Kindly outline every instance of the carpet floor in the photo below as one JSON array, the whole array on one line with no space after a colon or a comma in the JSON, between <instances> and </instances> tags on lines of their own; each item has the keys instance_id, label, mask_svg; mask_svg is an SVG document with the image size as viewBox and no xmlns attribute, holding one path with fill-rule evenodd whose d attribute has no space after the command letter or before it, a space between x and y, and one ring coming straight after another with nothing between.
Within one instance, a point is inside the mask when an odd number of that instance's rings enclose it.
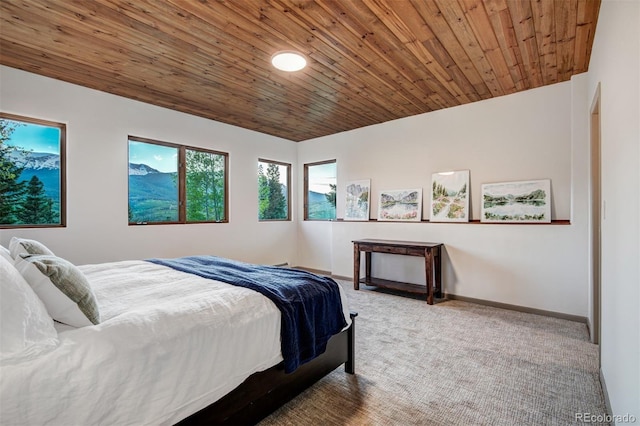
<instances>
[{"instance_id":1,"label":"carpet floor","mask_svg":"<svg viewBox=\"0 0 640 426\"><path fill-rule=\"evenodd\" d=\"M598 368L598 347L589 342L586 324L543 316L490 307L454 300L427 306L426 301L369 290L354 291L350 282L339 281L347 293L351 310L359 313L356 322L356 375L348 375L340 367L261 422L260 426L309 425L581 425L579 413L606 414Z\"/></svg>"}]
</instances>

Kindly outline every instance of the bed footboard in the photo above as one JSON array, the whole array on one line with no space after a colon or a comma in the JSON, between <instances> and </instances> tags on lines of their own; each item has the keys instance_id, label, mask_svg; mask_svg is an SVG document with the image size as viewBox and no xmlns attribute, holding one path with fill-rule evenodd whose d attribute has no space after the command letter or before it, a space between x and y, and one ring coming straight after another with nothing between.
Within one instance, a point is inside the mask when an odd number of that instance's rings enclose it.
<instances>
[{"instance_id":1,"label":"bed footboard","mask_svg":"<svg viewBox=\"0 0 640 426\"><path fill-rule=\"evenodd\" d=\"M179 422L179 426L194 425L254 425L290 400L341 365L345 364L345 371L350 374L355 374L355 318L358 313L350 312L352 322L349 328L334 336L329 340L326 350L323 354L302 365L293 373L285 374L283 363L261 372L256 373L247 378L242 384L225 396L211 405Z\"/></svg>"}]
</instances>

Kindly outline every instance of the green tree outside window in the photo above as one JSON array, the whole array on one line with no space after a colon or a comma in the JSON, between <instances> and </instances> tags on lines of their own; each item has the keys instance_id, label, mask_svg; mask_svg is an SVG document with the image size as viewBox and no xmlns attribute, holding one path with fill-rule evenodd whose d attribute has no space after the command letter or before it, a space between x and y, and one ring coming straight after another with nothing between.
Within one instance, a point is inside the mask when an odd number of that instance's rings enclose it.
<instances>
[{"instance_id":1,"label":"green tree outside window","mask_svg":"<svg viewBox=\"0 0 640 426\"><path fill-rule=\"evenodd\" d=\"M258 216L259 220L290 220L289 198L290 178L290 164L275 162L267 160L259 160L258 165Z\"/></svg>"},{"instance_id":2,"label":"green tree outside window","mask_svg":"<svg viewBox=\"0 0 640 426\"><path fill-rule=\"evenodd\" d=\"M225 178L224 163L224 157L213 153L187 149L186 154L186 198L187 222L202 221L220 221L225 219L224 198L224 182Z\"/></svg>"},{"instance_id":3,"label":"green tree outside window","mask_svg":"<svg viewBox=\"0 0 640 426\"><path fill-rule=\"evenodd\" d=\"M64 226L64 152L65 130L64 124L0 113L0 227Z\"/></svg>"}]
</instances>

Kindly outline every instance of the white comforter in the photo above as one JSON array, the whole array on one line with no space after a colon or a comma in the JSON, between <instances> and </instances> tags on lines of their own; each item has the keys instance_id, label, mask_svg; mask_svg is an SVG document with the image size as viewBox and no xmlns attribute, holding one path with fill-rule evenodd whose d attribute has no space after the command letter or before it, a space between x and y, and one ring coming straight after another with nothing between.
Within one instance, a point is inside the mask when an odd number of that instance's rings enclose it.
<instances>
[{"instance_id":1,"label":"white comforter","mask_svg":"<svg viewBox=\"0 0 640 426\"><path fill-rule=\"evenodd\" d=\"M271 367L282 360L280 349L280 313L272 302L254 291L202 278L143 261L125 261L80 267L92 284L99 303L102 321L99 325L75 329L64 326L58 327L60 344L55 350L27 363L1 367L0 372L0 424L5 425L144 425L173 424L215 401L243 382L252 373ZM340 288L346 321L350 323L345 296Z\"/></svg>"}]
</instances>

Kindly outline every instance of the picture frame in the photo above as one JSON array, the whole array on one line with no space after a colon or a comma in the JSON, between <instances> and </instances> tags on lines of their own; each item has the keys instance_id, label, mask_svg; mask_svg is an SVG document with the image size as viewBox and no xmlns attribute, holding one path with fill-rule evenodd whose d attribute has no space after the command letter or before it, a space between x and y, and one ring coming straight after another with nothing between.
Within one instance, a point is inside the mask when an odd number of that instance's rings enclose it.
<instances>
[{"instance_id":1,"label":"picture frame","mask_svg":"<svg viewBox=\"0 0 640 426\"><path fill-rule=\"evenodd\" d=\"M498 223L551 223L551 183L550 179L492 183L482 184L481 222Z\"/></svg>"},{"instance_id":2,"label":"picture frame","mask_svg":"<svg viewBox=\"0 0 640 426\"><path fill-rule=\"evenodd\" d=\"M422 187L415 189L410 189L388 190L381 191L379 199L378 210L378 221L420 222L422 214Z\"/></svg>"},{"instance_id":3,"label":"picture frame","mask_svg":"<svg viewBox=\"0 0 640 426\"><path fill-rule=\"evenodd\" d=\"M430 222L469 222L469 191L470 175L469 170L454 171L432 173L432 185L430 209Z\"/></svg>"},{"instance_id":4,"label":"picture frame","mask_svg":"<svg viewBox=\"0 0 640 426\"><path fill-rule=\"evenodd\" d=\"M370 217L370 197L371 179L364 179L362 180L356 180L347 182L345 189L345 196L346 202L344 216L344 221L368 221Z\"/></svg>"}]
</instances>

